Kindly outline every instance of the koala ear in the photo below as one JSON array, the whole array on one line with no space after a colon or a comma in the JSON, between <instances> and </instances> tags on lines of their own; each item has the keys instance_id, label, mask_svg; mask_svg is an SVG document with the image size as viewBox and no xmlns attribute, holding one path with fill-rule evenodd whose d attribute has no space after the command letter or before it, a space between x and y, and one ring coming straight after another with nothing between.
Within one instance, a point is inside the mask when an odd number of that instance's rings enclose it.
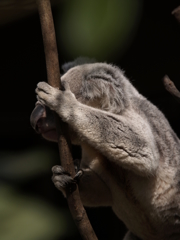
<instances>
[{"instance_id":1,"label":"koala ear","mask_svg":"<svg viewBox=\"0 0 180 240\"><path fill-rule=\"evenodd\" d=\"M93 59L86 57L79 57L77 58L73 61L63 64L61 68L62 68L63 72L65 73L70 69L76 66L85 64L89 63L93 63L98 62L94 59Z\"/></svg>"}]
</instances>

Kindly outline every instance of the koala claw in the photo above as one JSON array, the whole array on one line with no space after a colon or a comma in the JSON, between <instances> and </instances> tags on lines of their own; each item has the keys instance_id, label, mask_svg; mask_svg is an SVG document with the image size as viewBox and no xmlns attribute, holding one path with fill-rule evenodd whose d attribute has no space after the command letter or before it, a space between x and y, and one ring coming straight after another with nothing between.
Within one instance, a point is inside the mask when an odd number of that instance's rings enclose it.
<instances>
[{"instance_id":1,"label":"koala claw","mask_svg":"<svg viewBox=\"0 0 180 240\"><path fill-rule=\"evenodd\" d=\"M79 169L74 178L74 179L77 183L78 181L83 174L83 170L81 169Z\"/></svg>"},{"instance_id":2,"label":"koala claw","mask_svg":"<svg viewBox=\"0 0 180 240\"><path fill-rule=\"evenodd\" d=\"M53 173L52 180L57 189L63 192L64 195L67 195L65 194L68 190L68 192L72 192L76 189L76 185L80 177L82 176L83 172L82 170L79 170L76 174L74 178L73 178L66 172L62 166L57 165L53 167L52 170Z\"/></svg>"}]
</instances>

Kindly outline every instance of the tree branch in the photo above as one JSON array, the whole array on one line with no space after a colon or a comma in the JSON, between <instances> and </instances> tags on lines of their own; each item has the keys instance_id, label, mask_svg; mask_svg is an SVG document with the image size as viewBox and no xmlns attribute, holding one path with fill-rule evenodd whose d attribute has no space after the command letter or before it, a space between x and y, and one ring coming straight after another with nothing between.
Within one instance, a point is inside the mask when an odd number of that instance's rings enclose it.
<instances>
[{"instance_id":1,"label":"tree branch","mask_svg":"<svg viewBox=\"0 0 180 240\"><path fill-rule=\"evenodd\" d=\"M163 82L166 89L172 96L173 94L173 96L180 104L180 93L174 84L166 74L163 79Z\"/></svg>"},{"instance_id":2,"label":"tree branch","mask_svg":"<svg viewBox=\"0 0 180 240\"><path fill-rule=\"evenodd\" d=\"M178 90L173 82L174 81L171 81L169 77L166 74L163 79L163 82L166 89L172 96L173 94L173 96L180 104L180 94L179 90ZM172 13L179 23L180 23L180 6L179 6L173 10Z\"/></svg>"},{"instance_id":3,"label":"tree branch","mask_svg":"<svg viewBox=\"0 0 180 240\"><path fill-rule=\"evenodd\" d=\"M58 56L56 41L54 26L51 8L50 0L36 0L39 12L41 25L44 44L47 72L48 83L52 86L57 88L61 88L60 74ZM67 199L70 211L81 235L83 239L90 240L96 240L97 238L87 216L86 212L82 204L79 194L78 186L76 186L76 190L72 192L68 191L67 194ZM67 172L71 174L72 177L74 177L75 173L73 161L71 153L71 145L69 137L67 133L68 133L67 125L59 119L56 114L56 125L59 136L59 140L58 142L61 164Z\"/></svg>"}]
</instances>

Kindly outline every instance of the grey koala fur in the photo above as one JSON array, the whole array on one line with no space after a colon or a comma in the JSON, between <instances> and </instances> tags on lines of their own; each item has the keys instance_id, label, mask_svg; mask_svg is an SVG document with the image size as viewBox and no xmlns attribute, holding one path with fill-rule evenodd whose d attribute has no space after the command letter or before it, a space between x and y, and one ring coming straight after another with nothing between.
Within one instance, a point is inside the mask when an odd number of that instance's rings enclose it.
<instances>
[{"instance_id":1,"label":"grey koala fur","mask_svg":"<svg viewBox=\"0 0 180 240\"><path fill-rule=\"evenodd\" d=\"M116 215L123 221L129 230L124 239L127 240L139 239L146 240L180 240L180 141L170 126L163 114L151 103L136 90L118 67L104 63L88 63L76 66L70 64L66 73L62 77L62 82L66 91L61 91L50 86L44 82L39 83L36 90L38 101L57 113L63 120L68 123L71 140L73 144L81 145L82 151L82 156L80 167L83 171L83 175L79 180L79 188L82 201L85 206L95 207L100 206L111 206ZM61 167L56 166L54 169L54 184L64 193L61 182L62 180L61 176L58 172L58 167L61 174Z\"/></svg>"}]
</instances>

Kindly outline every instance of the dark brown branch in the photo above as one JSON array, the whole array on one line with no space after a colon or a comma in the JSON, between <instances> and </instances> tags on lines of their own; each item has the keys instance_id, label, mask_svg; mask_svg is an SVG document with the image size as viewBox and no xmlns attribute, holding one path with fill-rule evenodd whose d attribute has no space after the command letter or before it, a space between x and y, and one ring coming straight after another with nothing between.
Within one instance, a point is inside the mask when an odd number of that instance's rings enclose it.
<instances>
[{"instance_id":1,"label":"dark brown branch","mask_svg":"<svg viewBox=\"0 0 180 240\"><path fill-rule=\"evenodd\" d=\"M58 57L56 41L54 26L51 8L50 0L37 0L37 4L39 12L41 25L44 44L47 72L48 83L54 87L60 88L60 74ZM83 239L90 240L96 240L97 238L87 216L86 212L82 204L79 194L78 186L76 186L76 190L72 192L67 192L67 199L70 211L81 235ZM71 149L71 146L69 138L67 134L67 124L63 123L56 115L56 124L57 130L59 134L59 139L58 143L61 163L65 170L70 173L73 178L75 173L73 161L70 149ZM58 127L61 126L61 129Z\"/></svg>"},{"instance_id":2,"label":"dark brown branch","mask_svg":"<svg viewBox=\"0 0 180 240\"><path fill-rule=\"evenodd\" d=\"M58 57L57 50L56 38L55 33L53 19L51 9L50 1L48 0L37 0L38 9L40 18L42 32L44 45L45 55L46 59L47 77L49 84L53 86L54 87L59 88L60 86L60 74Z\"/></svg>"},{"instance_id":3,"label":"dark brown branch","mask_svg":"<svg viewBox=\"0 0 180 240\"><path fill-rule=\"evenodd\" d=\"M172 13L180 24L180 6L179 6L173 10Z\"/></svg>"},{"instance_id":4,"label":"dark brown branch","mask_svg":"<svg viewBox=\"0 0 180 240\"><path fill-rule=\"evenodd\" d=\"M173 95L178 102L180 102L180 93L174 84L166 74L163 79L163 82L166 89L169 93Z\"/></svg>"},{"instance_id":5,"label":"dark brown branch","mask_svg":"<svg viewBox=\"0 0 180 240\"><path fill-rule=\"evenodd\" d=\"M180 93L174 84L166 74L163 79L163 82L165 87L168 92L170 92L171 96L172 94L173 96L180 104ZM180 6L179 6L172 11L172 16L173 14L179 23L180 23Z\"/></svg>"}]
</instances>

